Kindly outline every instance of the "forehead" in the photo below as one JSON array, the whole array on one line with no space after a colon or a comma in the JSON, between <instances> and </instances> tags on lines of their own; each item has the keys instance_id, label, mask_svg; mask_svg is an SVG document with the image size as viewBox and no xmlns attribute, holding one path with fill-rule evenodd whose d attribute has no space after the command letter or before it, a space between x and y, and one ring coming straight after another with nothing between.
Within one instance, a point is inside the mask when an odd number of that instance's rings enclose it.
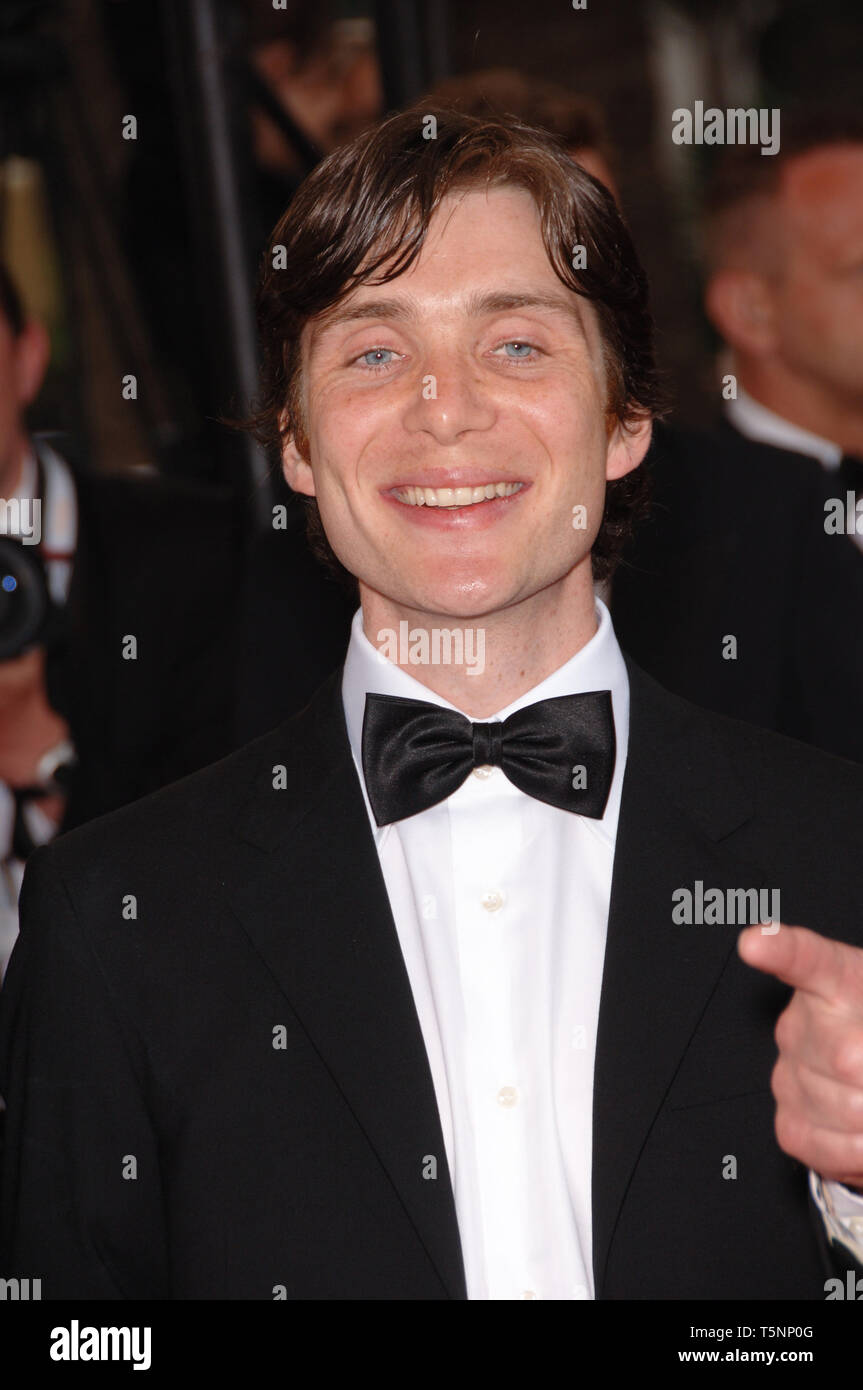
<instances>
[{"instance_id":1,"label":"forehead","mask_svg":"<svg viewBox=\"0 0 863 1390\"><path fill-rule=\"evenodd\" d=\"M863 144L848 144L827 147L809 152L790 161L783 171L781 195L785 210L800 227L818 233L823 238L840 238L853 229L863 231Z\"/></svg>"},{"instance_id":2,"label":"forehead","mask_svg":"<svg viewBox=\"0 0 863 1390\"><path fill-rule=\"evenodd\" d=\"M446 196L433 216L420 254L408 270L384 283L363 282L338 304L305 326L310 347L328 339L333 332L365 316L419 318L428 314L459 314L474 317L481 313L535 311L554 318L560 325L592 342L598 337L592 306L562 282L552 266L542 236L539 213L531 195L521 188L504 187L463 190ZM386 304L387 313L378 313Z\"/></svg>"}]
</instances>

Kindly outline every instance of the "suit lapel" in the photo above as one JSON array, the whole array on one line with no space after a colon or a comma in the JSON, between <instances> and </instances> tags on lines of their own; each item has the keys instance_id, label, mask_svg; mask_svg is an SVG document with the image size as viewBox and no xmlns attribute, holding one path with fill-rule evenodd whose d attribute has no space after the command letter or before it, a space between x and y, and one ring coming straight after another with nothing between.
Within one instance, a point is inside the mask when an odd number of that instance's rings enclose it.
<instances>
[{"instance_id":1,"label":"suit lapel","mask_svg":"<svg viewBox=\"0 0 863 1390\"><path fill-rule=\"evenodd\" d=\"M738 931L720 926L674 925L672 892L702 880L706 886L761 886L760 869L737 860L722 841L752 816L751 797L732 769L716 726L700 722L691 707L674 699L628 661L631 695L630 738L617 838L599 1018L594 1088L593 1170L593 1256L596 1296L600 1297L615 1225L643 1144L719 976L736 943Z\"/></svg>"},{"instance_id":2,"label":"suit lapel","mask_svg":"<svg viewBox=\"0 0 863 1390\"><path fill-rule=\"evenodd\" d=\"M283 990L387 1172L446 1291L455 1299L467 1297L454 1201L433 1084L415 1006L344 723L340 670L327 680L304 712L261 742L268 753L242 820L241 868L231 897L243 926ZM423 1179L424 1158L437 1158L437 1180ZM284 789L274 789L274 766L284 766Z\"/></svg>"},{"instance_id":3,"label":"suit lapel","mask_svg":"<svg viewBox=\"0 0 863 1390\"><path fill-rule=\"evenodd\" d=\"M241 820L240 867L230 895L237 915L322 1057L387 1173L448 1295L461 1300L467 1297L455 1208L430 1070L409 983L344 724L340 671L329 678L304 712L258 743L266 753ZM593 1253L596 1293L600 1297L615 1224L643 1143L737 937L726 928L674 926L671 893L700 879L717 886L761 884L759 869L737 858L723 841L752 816L751 798L730 765L720 734L629 663L631 691L630 739L617 839L598 1029L593 1112ZM422 1179L424 1156L437 1157L438 1181ZM284 787L273 786L279 766L284 767Z\"/></svg>"}]
</instances>

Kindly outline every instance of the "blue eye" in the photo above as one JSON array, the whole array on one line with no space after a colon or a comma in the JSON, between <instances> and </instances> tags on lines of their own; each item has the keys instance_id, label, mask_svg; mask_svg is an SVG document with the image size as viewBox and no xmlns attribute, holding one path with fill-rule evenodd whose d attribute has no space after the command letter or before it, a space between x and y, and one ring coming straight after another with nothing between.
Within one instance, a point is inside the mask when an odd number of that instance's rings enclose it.
<instances>
[{"instance_id":1,"label":"blue eye","mask_svg":"<svg viewBox=\"0 0 863 1390\"><path fill-rule=\"evenodd\" d=\"M510 340L500 345L506 349L507 360L514 362L531 361L538 351L531 343L521 340ZM508 349L516 349L516 353L510 353Z\"/></svg>"},{"instance_id":2,"label":"blue eye","mask_svg":"<svg viewBox=\"0 0 863 1390\"><path fill-rule=\"evenodd\" d=\"M382 361L383 356L391 359L395 355L393 350L378 347L361 354L359 360L373 370L376 368L385 368L391 365L390 360ZM378 360L368 361L369 358Z\"/></svg>"}]
</instances>

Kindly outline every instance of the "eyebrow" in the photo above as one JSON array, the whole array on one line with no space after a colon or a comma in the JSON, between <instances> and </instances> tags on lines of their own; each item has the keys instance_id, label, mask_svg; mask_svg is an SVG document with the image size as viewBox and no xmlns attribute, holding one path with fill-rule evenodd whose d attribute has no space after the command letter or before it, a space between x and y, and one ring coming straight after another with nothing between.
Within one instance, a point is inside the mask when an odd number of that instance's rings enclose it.
<instances>
[{"instance_id":1,"label":"eyebrow","mask_svg":"<svg viewBox=\"0 0 863 1390\"><path fill-rule=\"evenodd\" d=\"M475 292L467 298L466 307L469 316L478 317L527 309L536 309L563 314L576 321L583 332L584 328L577 296L573 294L571 299L555 294L532 290L519 291ZM391 297L343 304L320 318L312 333L313 341L338 326L369 319L400 321L417 320L421 315L420 307L411 296L397 298Z\"/></svg>"}]
</instances>

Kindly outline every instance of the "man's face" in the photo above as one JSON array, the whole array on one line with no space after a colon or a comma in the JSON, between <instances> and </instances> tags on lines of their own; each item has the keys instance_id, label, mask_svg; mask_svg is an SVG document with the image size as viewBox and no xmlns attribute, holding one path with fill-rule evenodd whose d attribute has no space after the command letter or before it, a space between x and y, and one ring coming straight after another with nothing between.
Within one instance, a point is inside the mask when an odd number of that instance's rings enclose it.
<instances>
[{"instance_id":1,"label":"man's face","mask_svg":"<svg viewBox=\"0 0 863 1390\"><path fill-rule=\"evenodd\" d=\"M820 149L791 161L784 175L777 206L782 219L784 252L772 289L773 317L776 351L795 372L812 377L846 400L863 404L863 145L848 145Z\"/></svg>"},{"instance_id":2,"label":"man's face","mask_svg":"<svg viewBox=\"0 0 863 1390\"><path fill-rule=\"evenodd\" d=\"M289 447L284 464L290 486L317 497L324 529L339 559L364 585L402 608L466 619L502 610L564 582L575 570L590 585L590 550L602 517L606 479L621 476L640 461L649 440L649 425L627 440L607 429L601 341L594 310L561 283L547 259L534 202L522 189L500 188L461 193L446 199L432 221L422 254L408 271L384 285L361 285L339 306L304 329L305 399L310 467Z\"/></svg>"}]
</instances>

